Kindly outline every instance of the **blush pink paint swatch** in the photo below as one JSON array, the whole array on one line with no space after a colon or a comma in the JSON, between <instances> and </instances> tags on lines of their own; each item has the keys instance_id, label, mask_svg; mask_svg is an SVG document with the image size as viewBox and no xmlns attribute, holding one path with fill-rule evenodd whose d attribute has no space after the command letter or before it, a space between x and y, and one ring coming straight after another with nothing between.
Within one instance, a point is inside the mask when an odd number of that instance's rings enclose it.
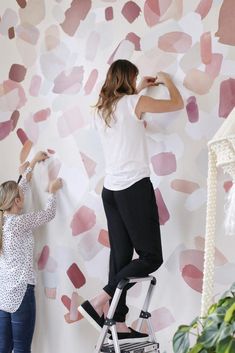
<instances>
[{"instance_id":1,"label":"blush pink paint swatch","mask_svg":"<svg viewBox=\"0 0 235 353\"><path fill-rule=\"evenodd\" d=\"M14 27L10 27L8 30L8 35L9 39L11 39L15 38L15 31Z\"/></svg>"},{"instance_id":2,"label":"blush pink paint swatch","mask_svg":"<svg viewBox=\"0 0 235 353\"><path fill-rule=\"evenodd\" d=\"M100 39L100 35L98 32L94 31L92 31L89 36L86 42L85 56L86 60L92 61L95 59L97 52L99 48Z\"/></svg>"},{"instance_id":3,"label":"blush pink paint swatch","mask_svg":"<svg viewBox=\"0 0 235 353\"><path fill-rule=\"evenodd\" d=\"M83 274L79 268L76 263L73 263L68 269L66 272L69 278L73 284L76 289L77 287L77 289L83 286L86 282L86 280Z\"/></svg>"},{"instance_id":4,"label":"blush pink paint swatch","mask_svg":"<svg viewBox=\"0 0 235 353\"><path fill-rule=\"evenodd\" d=\"M98 71L97 69L93 69L90 74L87 80L87 81L84 86L84 91L86 95L89 95L92 91L96 83L98 76Z\"/></svg>"},{"instance_id":5,"label":"blush pink paint swatch","mask_svg":"<svg viewBox=\"0 0 235 353\"><path fill-rule=\"evenodd\" d=\"M67 309L68 310L70 310L71 303L71 299L66 295L63 295L61 298L61 300L64 305Z\"/></svg>"},{"instance_id":6,"label":"blush pink paint swatch","mask_svg":"<svg viewBox=\"0 0 235 353\"><path fill-rule=\"evenodd\" d=\"M16 0L18 4L21 8L25 8L27 4L26 0Z\"/></svg>"},{"instance_id":7,"label":"blush pink paint swatch","mask_svg":"<svg viewBox=\"0 0 235 353\"><path fill-rule=\"evenodd\" d=\"M235 35L234 37L235 29L235 20L234 22L235 14L235 5L234 0L224 0L221 6L219 15L218 26L218 30L215 34L215 36L219 37L219 42L225 44L233 46L235 45Z\"/></svg>"},{"instance_id":8,"label":"blush pink paint swatch","mask_svg":"<svg viewBox=\"0 0 235 353\"><path fill-rule=\"evenodd\" d=\"M154 172L159 176L162 176L171 174L175 172L177 168L175 155L171 152L163 152L156 155L152 156L151 161L153 168Z\"/></svg>"},{"instance_id":9,"label":"blush pink paint swatch","mask_svg":"<svg viewBox=\"0 0 235 353\"><path fill-rule=\"evenodd\" d=\"M126 35L126 39L133 43L135 47L135 49L136 51L140 51L141 50L140 45L140 37L134 33L132 32L131 32Z\"/></svg>"},{"instance_id":10,"label":"blush pink paint swatch","mask_svg":"<svg viewBox=\"0 0 235 353\"><path fill-rule=\"evenodd\" d=\"M79 297L77 293L78 292L74 292L72 293L70 309L69 315L70 313L70 320L74 321L77 320L78 316L78 311L77 309L79 305Z\"/></svg>"},{"instance_id":11,"label":"blush pink paint swatch","mask_svg":"<svg viewBox=\"0 0 235 353\"><path fill-rule=\"evenodd\" d=\"M109 21L113 19L113 8L111 5L109 8L108 6L105 10L105 17L106 21Z\"/></svg>"},{"instance_id":12,"label":"blush pink paint swatch","mask_svg":"<svg viewBox=\"0 0 235 353\"><path fill-rule=\"evenodd\" d=\"M51 113L51 112L50 108L46 108L48 109L43 109L37 112L33 115L33 118L34 122L39 122L47 120Z\"/></svg>"},{"instance_id":13,"label":"blush pink paint swatch","mask_svg":"<svg viewBox=\"0 0 235 353\"><path fill-rule=\"evenodd\" d=\"M80 312L77 311L77 318L75 320L71 320L70 317L70 313L68 313L64 315L65 321L69 324L76 322L82 319L83 319L83 317L80 313Z\"/></svg>"},{"instance_id":14,"label":"blush pink paint swatch","mask_svg":"<svg viewBox=\"0 0 235 353\"><path fill-rule=\"evenodd\" d=\"M186 110L188 117L189 122L194 123L198 121L199 119L199 115L198 106L196 101L196 97L194 96L192 96L187 99Z\"/></svg>"},{"instance_id":15,"label":"blush pink paint swatch","mask_svg":"<svg viewBox=\"0 0 235 353\"><path fill-rule=\"evenodd\" d=\"M189 264L184 267L182 271L182 276L184 280L188 285L190 287L196 291L200 293L202 292L203 273L203 272L193 265Z\"/></svg>"},{"instance_id":16,"label":"blush pink paint swatch","mask_svg":"<svg viewBox=\"0 0 235 353\"><path fill-rule=\"evenodd\" d=\"M233 185L233 182L231 181L226 181L226 183L225 181L223 186L226 193L230 190Z\"/></svg>"},{"instance_id":17,"label":"blush pink paint swatch","mask_svg":"<svg viewBox=\"0 0 235 353\"><path fill-rule=\"evenodd\" d=\"M171 188L176 191L184 193L189 194L193 193L194 191L200 188L199 184L197 183L182 179L176 179L171 182Z\"/></svg>"},{"instance_id":18,"label":"blush pink paint swatch","mask_svg":"<svg viewBox=\"0 0 235 353\"><path fill-rule=\"evenodd\" d=\"M109 235L107 230L101 229L101 230L98 237L98 242L104 246L110 248Z\"/></svg>"},{"instance_id":19,"label":"blush pink paint swatch","mask_svg":"<svg viewBox=\"0 0 235 353\"><path fill-rule=\"evenodd\" d=\"M159 1L153 0L146 0L144 6L144 17L146 22L149 27L155 26L159 21L160 17L160 10Z\"/></svg>"},{"instance_id":20,"label":"blush pink paint swatch","mask_svg":"<svg viewBox=\"0 0 235 353\"><path fill-rule=\"evenodd\" d=\"M202 34L200 38L200 48L202 64L203 63L206 65L210 63L212 59L212 47L211 34L210 32L206 32Z\"/></svg>"},{"instance_id":21,"label":"blush pink paint swatch","mask_svg":"<svg viewBox=\"0 0 235 353\"><path fill-rule=\"evenodd\" d=\"M17 90L18 98L19 98L19 102L17 105L16 109L18 109L22 108L25 104L27 100L24 89L23 88L20 83L16 82L12 80L7 80L5 81L4 81L2 85L3 85L3 90L4 94L6 94L14 90ZM9 104L14 103L15 105L15 102L13 102L9 101Z\"/></svg>"},{"instance_id":22,"label":"blush pink paint swatch","mask_svg":"<svg viewBox=\"0 0 235 353\"><path fill-rule=\"evenodd\" d=\"M214 79L218 76L220 72L223 59L223 55L219 53L213 53L212 56L211 61L208 65L207 63L205 71L208 75L210 75L212 79Z\"/></svg>"},{"instance_id":23,"label":"blush pink paint swatch","mask_svg":"<svg viewBox=\"0 0 235 353\"><path fill-rule=\"evenodd\" d=\"M80 89L82 84L84 71L83 66L77 66L72 68L72 69L68 74L64 71L59 74L54 81L54 83L53 92L58 94L63 93L68 93L73 94L77 93Z\"/></svg>"},{"instance_id":24,"label":"blush pink paint swatch","mask_svg":"<svg viewBox=\"0 0 235 353\"><path fill-rule=\"evenodd\" d=\"M218 248L215 248L215 265L218 266L222 266L228 262L227 258L224 255ZM196 248L204 252L205 246L205 238L204 238L200 236L196 236L194 239L194 241Z\"/></svg>"},{"instance_id":25,"label":"blush pink paint swatch","mask_svg":"<svg viewBox=\"0 0 235 353\"><path fill-rule=\"evenodd\" d=\"M190 35L186 33L182 32L171 32L163 35L159 37L158 43L158 47L162 50L167 52L184 53L188 50L189 50L192 44L192 40Z\"/></svg>"},{"instance_id":26,"label":"blush pink paint swatch","mask_svg":"<svg viewBox=\"0 0 235 353\"><path fill-rule=\"evenodd\" d=\"M124 17L129 23L133 23L140 14L141 10L141 8L133 1L129 1L127 2L126 2L121 11L121 12Z\"/></svg>"},{"instance_id":27,"label":"blush pink paint swatch","mask_svg":"<svg viewBox=\"0 0 235 353\"><path fill-rule=\"evenodd\" d=\"M38 96L40 89L42 80L40 76L38 75L34 75L31 80L30 89L29 87L29 92L31 96L36 96L34 97Z\"/></svg>"},{"instance_id":28,"label":"blush pink paint swatch","mask_svg":"<svg viewBox=\"0 0 235 353\"><path fill-rule=\"evenodd\" d=\"M70 226L72 229L72 234L73 236L78 235L89 230L95 225L96 221L96 216L94 211L86 206L83 206L78 209L78 210L74 215L71 223Z\"/></svg>"},{"instance_id":29,"label":"blush pink paint swatch","mask_svg":"<svg viewBox=\"0 0 235 353\"><path fill-rule=\"evenodd\" d=\"M204 94L208 93L214 81L207 73L202 71L198 69L192 68L194 69L189 70L186 75L183 83L186 88L200 95L204 95Z\"/></svg>"},{"instance_id":30,"label":"blush pink paint swatch","mask_svg":"<svg viewBox=\"0 0 235 353\"><path fill-rule=\"evenodd\" d=\"M81 157L85 168L88 176L90 178L95 174L95 170L97 163L92 159L85 154L86 153L80 152Z\"/></svg>"},{"instance_id":31,"label":"blush pink paint swatch","mask_svg":"<svg viewBox=\"0 0 235 353\"><path fill-rule=\"evenodd\" d=\"M87 0L83 1L79 0L73 0L69 9L66 10L65 15L65 19L61 26L65 33L66 33L70 36L73 36L78 28L80 24L80 21L85 19L89 12L91 8L92 3L91 0Z\"/></svg>"},{"instance_id":32,"label":"blush pink paint swatch","mask_svg":"<svg viewBox=\"0 0 235 353\"><path fill-rule=\"evenodd\" d=\"M175 321L175 319L169 309L165 307L161 307L161 308L156 309L151 312L151 322L153 326L153 331L156 332L157 332L166 328L173 324ZM144 320L141 331L144 333L148 333L148 327L146 321L147 320ZM137 325L138 320L135 320L132 324L132 325L134 329L138 326Z\"/></svg>"},{"instance_id":33,"label":"blush pink paint swatch","mask_svg":"<svg viewBox=\"0 0 235 353\"><path fill-rule=\"evenodd\" d=\"M170 218L170 215L168 210L164 201L161 193L159 189L157 188L156 187L155 192L156 202L158 207L159 219L159 221L160 225L164 225Z\"/></svg>"},{"instance_id":34,"label":"blush pink paint swatch","mask_svg":"<svg viewBox=\"0 0 235 353\"><path fill-rule=\"evenodd\" d=\"M196 12L200 15L202 19L206 17L210 10L212 6L213 2L213 0L201 0L197 7L195 11Z\"/></svg>"},{"instance_id":35,"label":"blush pink paint swatch","mask_svg":"<svg viewBox=\"0 0 235 353\"><path fill-rule=\"evenodd\" d=\"M2 140L6 138L10 133L12 130L12 122L13 121L10 120L0 123L0 140Z\"/></svg>"},{"instance_id":36,"label":"blush pink paint swatch","mask_svg":"<svg viewBox=\"0 0 235 353\"><path fill-rule=\"evenodd\" d=\"M79 108L76 106L69 110L64 112L64 114L58 118L57 123L58 130L60 137L66 137L73 133L77 130L81 128L85 125L84 120Z\"/></svg>"},{"instance_id":37,"label":"blush pink paint swatch","mask_svg":"<svg viewBox=\"0 0 235 353\"><path fill-rule=\"evenodd\" d=\"M232 78L228 78L230 79L221 82L220 87L220 92L219 111L219 116L225 118L228 116L235 106L235 98L234 100L235 94L235 79Z\"/></svg>"},{"instance_id":38,"label":"blush pink paint swatch","mask_svg":"<svg viewBox=\"0 0 235 353\"><path fill-rule=\"evenodd\" d=\"M17 110L15 110L12 114L10 119L12 122L12 132L16 127L20 116L20 112Z\"/></svg>"},{"instance_id":39,"label":"blush pink paint swatch","mask_svg":"<svg viewBox=\"0 0 235 353\"><path fill-rule=\"evenodd\" d=\"M56 288L51 288L45 287L44 291L47 298L50 299L56 299L56 296L57 292Z\"/></svg>"},{"instance_id":40,"label":"blush pink paint swatch","mask_svg":"<svg viewBox=\"0 0 235 353\"><path fill-rule=\"evenodd\" d=\"M28 139L28 137L25 132L22 128L17 129L17 133L16 131L18 137L22 144L23 146L25 143Z\"/></svg>"},{"instance_id":41,"label":"blush pink paint swatch","mask_svg":"<svg viewBox=\"0 0 235 353\"><path fill-rule=\"evenodd\" d=\"M49 257L50 251L49 246L45 245L47 246L44 246L42 250L39 258L37 262L38 268L38 270L43 270L45 267L47 263Z\"/></svg>"},{"instance_id":42,"label":"blush pink paint swatch","mask_svg":"<svg viewBox=\"0 0 235 353\"><path fill-rule=\"evenodd\" d=\"M16 30L18 37L27 43L31 44L32 45L36 45L40 36L40 33L37 27L33 26L32 24L26 23L21 23L16 29Z\"/></svg>"},{"instance_id":43,"label":"blush pink paint swatch","mask_svg":"<svg viewBox=\"0 0 235 353\"><path fill-rule=\"evenodd\" d=\"M27 140L24 144L20 152L20 162L23 163L24 163L28 156L32 148L33 144L30 140Z\"/></svg>"}]
</instances>

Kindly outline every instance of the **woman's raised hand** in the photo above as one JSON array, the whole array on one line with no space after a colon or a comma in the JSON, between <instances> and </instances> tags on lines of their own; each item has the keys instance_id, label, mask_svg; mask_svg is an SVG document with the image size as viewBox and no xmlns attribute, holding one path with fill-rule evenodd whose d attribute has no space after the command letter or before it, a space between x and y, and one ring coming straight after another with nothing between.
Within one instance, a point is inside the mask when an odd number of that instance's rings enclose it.
<instances>
[{"instance_id":1,"label":"woman's raised hand","mask_svg":"<svg viewBox=\"0 0 235 353\"><path fill-rule=\"evenodd\" d=\"M60 189L61 189L63 185L62 180L61 178L57 178L57 179L51 181L49 185L49 193L55 193Z\"/></svg>"},{"instance_id":2,"label":"woman's raised hand","mask_svg":"<svg viewBox=\"0 0 235 353\"><path fill-rule=\"evenodd\" d=\"M156 86L156 77L148 76L144 76L141 80L138 86L137 91L138 92L139 92L144 89L148 87L155 86Z\"/></svg>"},{"instance_id":3,"label":"woman's raised hand","mask_svg":"<svg viewBox=\"0 0 235 353\"><path fill-rule=\"evenodd\" d=\"M49 157L47 153L43 151L38 151L40 152L37 152L34 158L36 162L40 162L45 160L49 158Z\"/></svg>"}]
</instances>

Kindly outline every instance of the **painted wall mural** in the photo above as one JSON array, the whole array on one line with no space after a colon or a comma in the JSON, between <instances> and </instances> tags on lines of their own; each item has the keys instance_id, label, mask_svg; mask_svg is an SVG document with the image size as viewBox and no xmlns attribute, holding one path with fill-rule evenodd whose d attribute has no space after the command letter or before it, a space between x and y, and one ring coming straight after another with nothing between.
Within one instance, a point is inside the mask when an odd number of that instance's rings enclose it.
<instances>
[{"instance_id":1,"label":"painted wall mural","mask_svg":"<svg viewBox=\"0 0 235 353\"><path fill-rule=\"evenodd\" d=\"M51 158L36 168L32 185L32 194L28 195L29 207L43 207L48 181L58 176L64 178L64 188L59 192L57 217L49 224L36 232L35 264L38 276L37 297L37 323L33 346L33 353L90 353L99 335L77 312L78 305L86 298L91 298L103 287L107 279L109 248L107 226L100 196L104 174L103 154L97 133L92 127L92 110L107 69L112 62L119 58L129 59L139 67L141 75L154 75L159 71L167 71L173 76L183 95L185 103L184 111L167 114L146 114L146 130L150 157L151 177L154 186L159 209L165 262L156 275L158 283L151 305L154 327L161 346L161 353L172 353L171 341L173 334L179 324L187 322L200 313L200 302L202 286L206 199L207 155L207 143L235 106L235 43L234 30L235 0L137 0L133 1L119 0L1 0L0 5L0 143L1 177L7 175L4 165L8 165L8 154L14 155L12 162L15 166L31 157L36 150L45 149ZM226 237L223 229L224 201L232 182L220 172L218 188L218 218L216 252L215 297L234 281L234 239ZM128 298L130 308L129 323L134 325L145 294L145 288L143 284L131 288ZM148 93L154 97L167 97L166 91L163 86L149 89ZM9 173L8 179L17 178Z\"/></svg>"}]
</instances>

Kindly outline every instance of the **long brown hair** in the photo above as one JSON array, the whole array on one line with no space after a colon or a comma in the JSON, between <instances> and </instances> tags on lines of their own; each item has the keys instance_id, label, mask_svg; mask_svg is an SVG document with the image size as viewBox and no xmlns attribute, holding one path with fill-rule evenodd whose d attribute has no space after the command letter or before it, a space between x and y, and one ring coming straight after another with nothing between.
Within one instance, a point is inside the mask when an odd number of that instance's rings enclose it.
<instances>
[{"instance_id":1,"label":"long brown hair","mask_svg":"<svg viewBox=\"0 0 235 353\"><path fill-rule=\"evenodd\" d=\"M14 201L16 197L20 197L18 184L14 181L7 181L0 185L0 234L0 252L2 248L3 224L3 212L6 211L10 210L13 205Z\"/></svg>"},{"instance_id":2,"label":"long brown hair","mask_svg":"<svg viewBox=\"0 0 235 353\"><path fill-rule=\"evenodd\" d=\"M102 87L100 92L98 101L95 106L100 114L99 114L104 121L106 125L110 127L110 122L111 122L116 105L119 99L125 95L131 95L136 93L136 88L134 83L134 79L138 74L138 68L133 64L130 61L122 59L124 60L117 60L112 63L107 73L105 81Z\"/></svg>"}]
</instances>

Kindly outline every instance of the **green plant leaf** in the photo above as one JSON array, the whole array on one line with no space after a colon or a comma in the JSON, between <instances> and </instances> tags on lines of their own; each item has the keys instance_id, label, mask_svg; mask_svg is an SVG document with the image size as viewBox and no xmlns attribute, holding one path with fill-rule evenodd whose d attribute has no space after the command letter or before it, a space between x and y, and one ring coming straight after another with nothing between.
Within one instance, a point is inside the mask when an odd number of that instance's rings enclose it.
<instances>
[{"instance_id":1,"label":"green plant leaf","mask_svg":"<svg viewBox=\"0 0 235 353\"><path fill-rule=\"evenodd\" d=\"M233 325L229 324L230 323L223 322L220 327L218 334L218 338L217 342L221 341L228 337L229 335L230 337L233 333L234 329Z\"/></svg>"},{"instance_id":2,"label":"green plant leaf","mask_svg":"<svg viewBox=\"0 0 235 353\"><path fill-rule=\"evenodd\" d=\"M234 353L235 351L235 338L230 336L219 342L216 347L216 353Z\"/></svg>"},{"instance_id":3,"label":"green plant leaf","mask_svg":"<svg viewBox=\"0 0 235 353\"><path fill-rule=\"evenodd\" d=\"M195 343L197 344L193 346L189 351L189 353L201 353L201 352L203 348L203 344L199 343Z\"/></svg>"},{"instance_id":4,"label":"green plant leaf","mask_svg":"<svg viewBox=\"0 0 235 353\"><path fill-rule=\"evenodd\" d=\"M217 339L219 334L218 327L217 323L212 323L209 326L203 329L201 336L198 337L197 343L199 343L203 344L205 348L210 348L214 346L215 346Z\"/></svg>"},{"instance_id":5,"label":"green plant leaf","mask_svg":"<svg viewBox=\"0 0 235 353\"><path fill-rule=\"evenodd\" d=\"M230 321L232 318L235 311L235 301L231 306L226 312L224 319L225 322L230 322Z\"/></svg>"},{"instance_id":6,"label":"green plant leaf","mask_svg":"<svg viewBox=\"0 0 235 353\"><path fill-rule=\"evenodd\" d=\"M189 333L190 327L185 325L181 325L176 332L173 337L173 349L175 353L188 353L189 348L190 344L189 339Z\"/></svg>"}]
</instances>

